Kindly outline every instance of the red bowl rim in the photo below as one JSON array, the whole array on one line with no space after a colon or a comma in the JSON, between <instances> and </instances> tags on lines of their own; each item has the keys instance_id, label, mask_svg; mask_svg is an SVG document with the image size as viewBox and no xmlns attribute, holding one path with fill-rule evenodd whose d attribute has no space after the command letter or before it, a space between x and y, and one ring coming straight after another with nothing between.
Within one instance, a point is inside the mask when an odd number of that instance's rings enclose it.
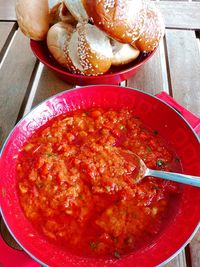
<instances>
[{"instance_id":1,"label":"red bowl rim","mask_svg":"<svg viewBox=\"0 0 200 267\"><path fill-rule=\"evenodd\" d=\"M158 47L151 52L145 57L140 61L138 63L134 63L134 60L133 62L133 66L131 66L122 70L117 71L112 73L108 73L110 72L101 75L93 76L86 76L78 74L74 74L70 72L66 69L66 71L62 69L61 68L64 68L60 65L60 69L59 66L55 66L42 58L39 56L35 48L37 46L44 44L44 41L37 41L30 39L30 46L34 54L39 60L41 62L48 67L58 73L64 75L64 76L73 78L75 80L79 79L86 80L89 78L92 80L95 79L110 78L114 77L118 75L122 75L130 72L138 68L151 58L155 53L157 51ZM49 52L48 52L49 54L51 53Z\"/></svg>"}]
</instances>

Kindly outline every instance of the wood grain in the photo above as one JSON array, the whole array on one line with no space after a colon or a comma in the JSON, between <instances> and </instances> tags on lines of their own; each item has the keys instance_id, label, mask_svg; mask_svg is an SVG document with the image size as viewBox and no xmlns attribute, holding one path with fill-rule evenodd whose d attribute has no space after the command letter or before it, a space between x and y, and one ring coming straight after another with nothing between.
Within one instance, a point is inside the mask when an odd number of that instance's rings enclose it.
<instances>
[{"instance_id":1,"label":"wood grain","mask_svg":"<svg viewBox=\"0 0 200 267\"><path fill-rule=\"evenodd\" d=\"M149 93L154 94L155 94L163 90L164 90L163 85L163 79L161 63L161 59L160 50L158 49L151 59L144 65L141 68L138 72L127 81L127 86L129 87L136 88Z\"/></svg>"},{"instance_id":2,"label":"wood grain","mask_svg":"<svg viewBox=\"0 0 200 267\"><path fill-rule=\"evenodd\" d=\"M0 59L3 53L2 49L5 47L8 39L9 42L8 38L14 31L13 32L14 28L13 30L15 23L13 22L0 22L0 37L1 35L0 42Z\"/></svg>"},{"instance_id":3,"label":"wood grain","mask_svg":"<svg viewBox=\"0 0 200 267\"><path fill-rule=\"evenodd\" d=\"M181 252L173 259L167 264L162 267L187 267L186 261L185 254L184 250Z\"/></svg>"},{"instance_id":4,"label":"wood grain","mask_svg":"<svg viewBox=\"0 0 200 267\"><path fill-rule=\"evenodd\" d=\"M16 20L15 9L15 0L0 0L0 20Z\"/></svg>"},{"instance_id":5,"label":"wood grain","mask_svg":"<svg viewBox=\"0 0 200 267\"><path fill-rule=\"evenodd\" d=\"M155 2L157 6L158 6L164 17L166 27L170 28L185 29L193 29L197 30L200 29L200 19L199 15L200 13L200 2L195 2L165 1L158 1L160 2Z\"/></svg>"},{"instance_id":6,"label":"wood grain","mask_svg":"<svg viewBox=\"0 0 200 267\"><path fill-rule=\"evenodd\" d=\"M44 67L39 81L37 90L33 102L33 106L37 105L38 104L44 100L56 94L68 89L72 88L72 85L69 85L65 82L56 77L48 68Z\"/></svg>"},{"instance_id":7,"label":"wood grain","mask_svg":"<svg viewBox=\"0 0 200 267\"><path fill-rule=\"evenodd\" d=\"M190 253L192 265L192 267L199 267L200 265L200 229L199 229L195 236L192 240L189 245L190 249Z\"/></svg>"},{"instance_id":8,"label":"wood grain","mask_svg":"<svg viewBox=\"0 0 200 267\"><path fill-rule=\"evenodd\" d=\"M36 60L31 51L29 47L29 40L23 36L21 32L17 31L12 44L10 48L9 52L4 62L0 71L0 134L0 145L11 129L14 125L18 116L19 111L31 77L34 67Z\"/></svg>"},{"instance_id":9,"label":"wood grain","mask_svg":"<svg viewBox=\"0 0 200 267\"><path fill-rule=\"evenodd\" d=\"M200 116L200 57L200 52L198 46L197 40L193 31L167 30L166 35L167 47L169 62L169 68L171 80L172 89L174 98L182 105L191 111Z\"/></svg>"}]
</instances>

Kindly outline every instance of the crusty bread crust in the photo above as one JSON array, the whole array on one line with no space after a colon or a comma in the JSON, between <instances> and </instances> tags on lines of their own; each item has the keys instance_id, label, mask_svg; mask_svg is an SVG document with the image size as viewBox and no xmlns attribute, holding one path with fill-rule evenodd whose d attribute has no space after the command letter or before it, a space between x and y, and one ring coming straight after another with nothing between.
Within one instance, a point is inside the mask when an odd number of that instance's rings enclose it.
<instances>
[{"instance_id":1,"label":"crusty bread crust","mask_svg":"<svg viewBox=\"0 0 200 267\"><path fill-rule=\"evenodd\" d=\"M46 0L16 0L16 6L15 4L17 20L20 28L23 33L28 37L34 40L44 40L46 37L49 27L49 14L48 1Z\"/></svg>"},{"instance_id":2,"label":"crusty bread crust","mask_svg":"<svg viewBox=\"0 0 200 267\"><path fill-rule=\"evenodd\" d=\"M122 43L128 43L130 44L136 40L137 40L141 33L145 18L146 14L146 0L109 0L111 1L105 0L82 0L89 17L94 24L109 35L112 38Z\"/></svg>"},{"instance_id":3,"label":"crusty bread crust","mask_svg":"<svg viewBox=\"0 0 200 267\"><path fill-rule=\"evenodd\" d=\"M83 24L78 26L79 39L78 40L78 52L80 60L80 63L84 70L84 74L87 75L97 75L102 74L108 71L111 65L112 53L112 49L109 38L101 31L95 26L90 24Z\"/></svg>"},{"instance_id":4,"label":"crusty bread crust","mask_svg":"<svg viewBox=\"0 0 200 267\"><path fill-rule=\"evenodd\" d=\"M66 50L65 48L68 44L70 40L72 34L74 30L74 27L71 25L63 22L59 22L55 24L49 29L47 36L47 45L49 50L57 62L63 66L67 68L68 68L69 64L70 64L68 60L67 59Z\"/></svg>"},{"instance_id":5,"label":"crusty bread crust","mask_svg":"<svg viewBox=\"0 0 200 267\"><path fill-rule=\"evenodd\" d=\"M59 63L73 73L85 75L97 75L102 74L109 70L111 65L112 55L112 48L110 43L110 39L94 25L86 24L79 24L76 29L72 25L62 22L60 22L53 25L48 32L47 39L47 45L50 52L56 60Z\"/></svg>"},{"instance_id":6,"label":"crusty bread crust","mask_svg":"<svg viewBox=\"0 0 200 267\"><path fill-rule=\"evenodd\" d=\"M60 16L60 11L61 3L57 3L56 5L50 7L52 8L49 8L50 20L50 25L52 25L62 20L60 18L59 14Z\"/></svg>"},{"instance_id":7,"label":"crusty bread crust","mask_svg":"<svg viewBox=\"0 0 200 267\"><path fill-rule=\"evenodd\" d=\"M162 37L164 36L165 28L164 22L162 16L160 12L153 2L148 3L147 11L147 15L143 29L140 37L132 44L136 47L141 51L144 52L150 52L154 50L158 45Z\"/></svg>"}]
</instances>

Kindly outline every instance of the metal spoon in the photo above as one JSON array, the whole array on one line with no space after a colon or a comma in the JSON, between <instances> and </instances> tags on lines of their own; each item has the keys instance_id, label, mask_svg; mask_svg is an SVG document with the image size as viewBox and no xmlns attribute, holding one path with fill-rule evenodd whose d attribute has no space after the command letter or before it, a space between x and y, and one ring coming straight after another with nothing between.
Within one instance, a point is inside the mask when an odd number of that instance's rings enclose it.
<instances>
[{"instance_id":1,"label":"metal spoon","mask_svg":"<svg viewBox=\"0 0 200 267\"><path fill-rule=\"evenodd\" d=\"M187 175L183 174L170 172L162 171L155 170L147 168L147 167L144 162L139 156L128 150L120 150L118 153L122 156L123 156L126 161L132 162L137 166L134 172L134 176L135 180L136 183L140 181L147 176L151 176L155 177L169 180L174 181L181 183L188 184L194 186L200 187L200 177L198 176Z\"/></svg>"}]
</instances>

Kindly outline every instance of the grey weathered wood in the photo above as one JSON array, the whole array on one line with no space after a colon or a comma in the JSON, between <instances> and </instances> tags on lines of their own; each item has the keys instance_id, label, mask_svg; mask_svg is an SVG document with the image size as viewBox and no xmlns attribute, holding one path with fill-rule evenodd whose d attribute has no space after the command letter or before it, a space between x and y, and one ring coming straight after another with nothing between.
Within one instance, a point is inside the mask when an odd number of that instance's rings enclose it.
<instances>
[{"instance_id":1,"label":"grey weathered wood","mask_svg":"<svg viewBox=\"0 0 200 267\"><path fill-rule=\"evenodd\" d=\"M0 20L16 20L15 9L15 0L0 0Z\"/></svg>"},{"instance_id":2,"label":"grey weathered wood","mask_svg":"<svg viewBox=\"0 0 200 267\"><path fill-rule=\"evenodd\" d=\"M164 17L166 27L184 29L200 29L200 2L189 2L169 1L158 1L160 2L155 2L157 6L158 6Z\"/></svg>"},{"instance_id":3,"label":"grey weathered wood","mask_svg":"<svg viewBox=\"0 0 200 267\"><path fill-rule=\"evenodd\" d=\"M184 250L181 252L173 259L167 264L162 267L187 267L186 259Z\"/></svg>"},{"instance_id":4,"label":"grey weathered wood","mask_svg":"<svg viewBox=\"0 0 200 267\"><path fill-rule=\"evenodd\" d=\"M0 22L0 37L1 35L0 42L0 55L1 57L2 50L5 45L6 41L11 33L13 28L15 24L14 22Z\"/></svg>"},{"instance_id":5,"label":"grey weathered wood","mask_svg":"<svg viewBox=\"0 0 200 267\"><path fill-rule=\"evenodd\" d=\"M167 30L166 35L168 56L169 58L169 65L171 81L173 93L174 98L181 104L191 111L200 116L200 52L198 46L197 40L193 31Z\"/></svg>"},{"instance_id":6,"label":"grey weathered wood","mask_svg":"<svg viewBox=\"0 0 200 267\"><path fill-rule=\"evenodd\" d=\"M163 85L163 80L161 63L161 59L160 50L158 49L151 59L143 65L139 71L127 81L127 86L139 89L149 93L155 94L163 90L164 90Z\"/></svg>"},{"instance_id":7,"label":"grey weathered wood","mask_svg":"<svg viewBox=\"0 0 200 267\"><path fill-rule=\"evenodd\" d=\"M52 96L65 90L72 88L72 85L69 85L65 82L55 76L49 69L44 66L42 73L40 78L35 96L33 103L33 106Z\"/></svg>"},{"instance_id":8,"label":"grey weathered wood","mask_svg":"<svg viewBox=\"0 0 200 267\"><path fill-rule=\"evenodd\" d=\"M8 54L0 70L0 145L4 139L15 123L23 100L34 68L35 62L35 58L32 53L29 46L29 42L28 38L25 38L19 30L15 35L13 42L11 46Z\"/></svg>"},{"instance_id":9,"label":"grey weathered wood","mask_svg":"<svg viewBox=\"0 0 200 267\"><path fill-rule=\"evenodd\" d=\"M199 267L200 265L200 228L197 233L190 243L189 245L190 249L190 253L191 257L192 267Z\"/></svg>"}]
</instances>

